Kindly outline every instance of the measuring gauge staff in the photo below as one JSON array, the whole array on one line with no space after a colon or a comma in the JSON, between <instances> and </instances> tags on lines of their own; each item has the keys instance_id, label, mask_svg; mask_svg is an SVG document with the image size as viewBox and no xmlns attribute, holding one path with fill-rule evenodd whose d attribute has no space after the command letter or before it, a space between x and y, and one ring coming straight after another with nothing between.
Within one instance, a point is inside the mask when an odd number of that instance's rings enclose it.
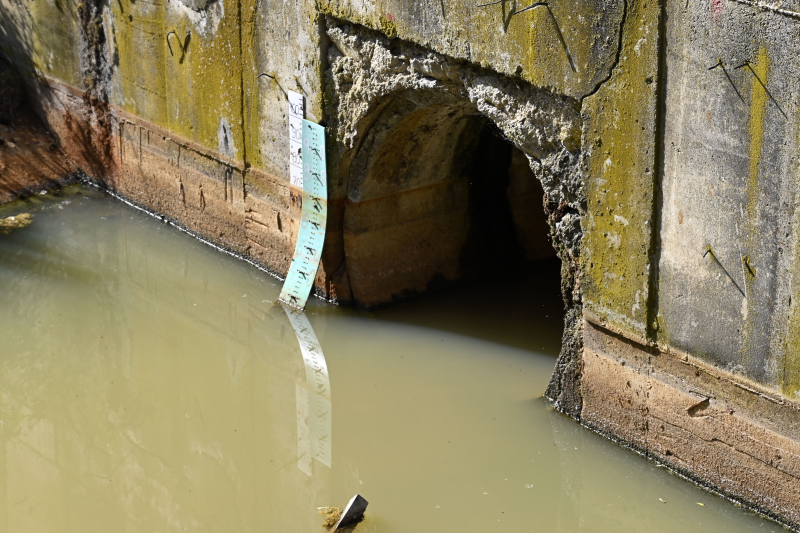
<instances>
[{"instance_id":1,"label":"measuring gauge staff","mask_svg":"<svg viewBox=\"0 0 800 533\"><path fill-rule=\"evenodd\" d=\"M304 118L304 99L303 95L292 91L288 91L289 107L289 124L290 146L290 181L292 185L299 188L303 186L302 179L303 172L302 167L302 122Z\"/></svg>"},{"instance_id":2,"label":"measuring gauge staff","mask_svg":"<svg viewBox=\"0 0 800 533\"><path fill-rule=\"evenodd\" d=\"M324 243L327 218L327 179L325 145L325 128L303 118L302 125L302 139L303 197L300 229L292 262L280 296L280 300L299 309L304 308L313 285L319 264Z\"/></svg>"}]
</instances>

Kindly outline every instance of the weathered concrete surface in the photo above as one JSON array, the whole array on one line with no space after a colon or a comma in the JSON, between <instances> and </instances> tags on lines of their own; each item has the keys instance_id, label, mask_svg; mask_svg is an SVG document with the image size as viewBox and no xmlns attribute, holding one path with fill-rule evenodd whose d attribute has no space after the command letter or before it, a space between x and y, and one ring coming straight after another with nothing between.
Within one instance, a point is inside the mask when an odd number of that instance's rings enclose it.
<instances>
[{"instance_id":1,"label":"weathered concrete surface","mask_svg":"<svg viewBox=\"0 0 800 533\"><path fill-rule=\"evenodd\" d=\"M621 41L619 60L609 80L583 102L584 129L583 138L583 163L586 179L586 213L583 264L583 291L585 310L599 321L611 322L640 337L648 335L648 313L652 303L651 276L655 251L653 247L655 189L657 172L657 91L659 86L658 55L662 2L632 0L626 2L626 14Z\"/></svg>"},{"instance_id":2,"label":"weathered concrete surface","mask_svg":"<svg viewBox=\"0 0 800 533\"><path fill-rule=\"evenodd\" d=\"M583 405L580 417L583 423L644 453L695 481L795 528L800 524L800 412L797 405L745 378L736 377L685 353L648 348L587 322L585 326L582 388Z\"/></svg>"},{"instance_id":3,"label":"weathered concrete surface","mask_svg":"<svg viewBox=\"0 0 800 533\"><path fill-rule=\"evenodd\" d=\"M577 213L582 188L577 170L580 124L576 102L404 42L390 40L376 32L328 18L327 32L332 44L328 55L331 134L337 142L329 173L333 198L344 198L343 228L344 257L354 300L368 307L388 302L410 292L421 292L434 280L450 281L487 271L486 259L502 261L501 250L486 248L487 242L514 233L513 212L506 227L488 228L491 222L474 210L493 189L501 192L506 210L511 211L506 192L510 182L511 154L492 156L489 140L480 140L487 118L528 160L533 170L515 179L518 187L526 187L521 181L538 177L546 188L549 204L567 206ZM492 166L477 170L481 157L491 160L499 174L489 179L496 184L479 193L480 180L491 175ZM554 233L557 249L577 246L577 240ZM564 225L565 236L581 230L573 226ZM504 208L498 203L487 211L498 215ZM485 237L474 235L477 227L492 235ZM525 210L539 209L541 198ZM542 248L529 253L546 256ZM527 216L516 209L519 221Z\"/></svg>"},{"instance_id":4,"label":"weathered concrete surface","mask_svg":"<svg viewBox=\"0 0 800 533\"><path fill-rule=\"evenodd\" d=\"M581 221L582 243L570 251L571 262L564 262L564 266L579 265L562 271L565 299L571 294L581 299L582 315L571 316L578 308L568 309L565 324L564 345L546 395L554 401L557 408L579 419L581 410L582 352L582 316L599 323L609 323L639 339L650 337L648 319L656 300L652 289L656 247L654 228L656 224L659 124L658 93L662 81L659 70L659 52L663 3L633 0L622 3L623 18L614 67L608 78L582 99L582 136L581 167L584 180L579 208L576 213Z\"/></svg>"},{"instance_id":5,"label":"weathered concrete surface","mask_svg":"<svg viewBox=\"0 0 800 533\"><path fill-rule=\"evenodd\" d=\"M427 3L402 0L380 0L372 3L353 0L324 0L320 6L322 10L338 18L355 22L385 34L422 45L427 49L483 66L489 66L500 73L519 77L539 87L551 88L556 93L578 98L592 91L608 74L615 61L620 21L623 15L624 1L605 2L570 0L536 8L514 16L513 13L533 3L506 2L479 8L476 3L467 3L448 0Z\"/></svg>"},{"instance_id":6,"label":"weathered concrete surface","mask_svg":"<svg viewBox=\"0 0 800 533\"><path fill-rule=\"evenodd\" d=\"M797 305L797 231L798 91L800 38L799 15L791 16L768 9L758 9L746 3L731 2L712 10L699 1L685 11L676 10L669 28L667 113L674 118L666 124L659 307L659 341L689 352L722 368L757 381L794 399L800 385L798 368Z\"/></svg>"},{"instance_id":7,"label":"weathered concrete surface","mask_svg":"<svg viewBox=\"0 0 800 533\"><path fill-rule=\"evenodd\" d=\"M263 172L247 168L240 163L165 130L110 105L108 111L111 134L109 142L99 142L96 137L83 136L78 133L92 128L81 94L72 88L48 79L40 88L47 96L49 122L56 125L55 131L67 141L64 145L66 152L84 169L98 168L98 172L90 175L95 181L134 202L166 216L189 229L236 253L250 256L275 272L285 272L288 268L299 224L299 206L291 194L288 183Z\"/></svg>"},{"instance_id":8,"label":"weathered concrete surface","mask_svg":"<svg viewBox=\"0 0 800 533\"><path fill-rule=\"evenodd\" d=\"M8 0L3 0L0 4L0 51L25 73L29 75L32 70L52 77L77 87L81 85L80 52L80 26L78 22L77 3L55 0L49 0L20 3Z\"/></svg>"}]
</instances>

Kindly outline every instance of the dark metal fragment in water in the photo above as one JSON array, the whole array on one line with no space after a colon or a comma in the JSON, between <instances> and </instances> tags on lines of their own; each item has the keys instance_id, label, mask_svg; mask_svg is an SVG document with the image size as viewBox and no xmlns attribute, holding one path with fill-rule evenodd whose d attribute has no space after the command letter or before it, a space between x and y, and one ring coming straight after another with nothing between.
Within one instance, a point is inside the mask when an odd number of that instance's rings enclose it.
<instances>
[{"instance_id":1,"label":"dark metal fragment in water","mask_svg":"<svg viewBox=\"0 0 800 533\"><path fill-rule=\"evenodd\" d=\"M364 513L368 505L367 501L357 493L348 503L344 510L339 507L326 507L318 508L318 512L326 517L323 526L332 532L339 531L351 531L363 518Z\"/></svg>"},{"instance_id":2,"label":"dark metal fragment in water","mask_svg":"<svg viewBox=\"0 0 800 533\"><path fill-rule=\"evenodd\" d=\"M364 513L369 503L360 494L356 494L348 503L338 522L330 531L336 531L342 528L359 523L363 518Z\"/></svg>"}]
</instances>

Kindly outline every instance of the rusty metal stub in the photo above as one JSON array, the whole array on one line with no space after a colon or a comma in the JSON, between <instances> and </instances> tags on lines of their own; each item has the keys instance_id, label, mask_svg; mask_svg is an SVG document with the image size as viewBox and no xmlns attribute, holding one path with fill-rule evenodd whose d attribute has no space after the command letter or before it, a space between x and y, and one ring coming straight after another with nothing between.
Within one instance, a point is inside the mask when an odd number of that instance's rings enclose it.
<instances>
[{"instance_id":1,"label":"rusty metal stub","mask_svg":"<svg viewBox=\"0 0 800 533\"><path fill-rule=\"evenodd\" d=\"M336 531L343 527L357 523L361 520L368 505L368 501L359 494L356 494L349 502L336 525L330 531Z\"/></svg>"}]
</instances>

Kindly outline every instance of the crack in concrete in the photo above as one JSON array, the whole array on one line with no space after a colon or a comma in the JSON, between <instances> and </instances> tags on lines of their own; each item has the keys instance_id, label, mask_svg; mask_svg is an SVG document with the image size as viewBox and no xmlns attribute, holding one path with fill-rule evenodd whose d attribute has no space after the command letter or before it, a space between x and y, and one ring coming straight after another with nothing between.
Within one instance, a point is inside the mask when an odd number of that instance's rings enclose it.
<instances>
[{"instance_id":1,"label":"crack in concrete","mask_svg":"<svg viewBox=\"0 0 800 533\"><path fill-rule=\"evenodd\" d=\"M623 7L623 11L619 26L619 33L616 52L614 60L610 66L606 77L598 82L592 90L580 98L581 106L585 99L597 94L604 85L611 80L620 62L623 46L624 35L626 22L627 22L628 0L622 0Z\"/></svg>"}]
</instances>

